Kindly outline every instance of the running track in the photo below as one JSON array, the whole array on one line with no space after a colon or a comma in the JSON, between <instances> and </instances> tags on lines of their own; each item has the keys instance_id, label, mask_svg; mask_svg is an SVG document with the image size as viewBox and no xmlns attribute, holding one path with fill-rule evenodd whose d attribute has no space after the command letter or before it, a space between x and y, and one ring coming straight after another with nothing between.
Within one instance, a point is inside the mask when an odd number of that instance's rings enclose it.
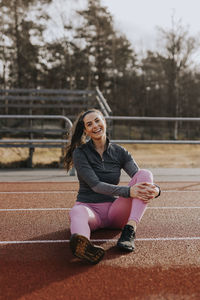
<instances>
[{"instance_id":1,"label":"running track","mask_svg":"<svg viewBox=\"0 0 200 300\"><path fill-rule=\"evenodd\" d=\"M102 245L107 250L104 260L95 266L84 264L72 256L69 250L69 211L75 201L78 184L74 182L26 182L0 183L0 300L27 299L113 299L156 299L183 300L200 299L200 182L156 182L162 187L162 194L160 198L154 200L149 206L138 228L135 253L124 254L116 249L115 244L120 232L116 230L102 230L94 233L91 238L97 243Z\"/></svg>"}]
</instances>

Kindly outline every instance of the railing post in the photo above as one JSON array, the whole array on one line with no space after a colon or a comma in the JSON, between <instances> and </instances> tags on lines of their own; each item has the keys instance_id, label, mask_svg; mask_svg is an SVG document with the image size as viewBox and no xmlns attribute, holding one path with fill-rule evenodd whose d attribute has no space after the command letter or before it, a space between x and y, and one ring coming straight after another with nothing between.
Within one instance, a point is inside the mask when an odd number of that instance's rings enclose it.
<instances>
[{"instance_id":1,"label":"railing post","mask_svg":"<svg viewBox=\"0 0 200 300\"><path fill-rule=\"evenodd\" d=\"M178 121L175 121L174 128L174 139L177 140L178 138Z\"/></svg>"},{"instance_id":2,"label":"railing post","mask_svg":"<svg viewBox=\"0 0 200 300\"><path fill-rule=\"evenodd\" d=\"M34 147L30 147L29 150L29 155L27 164L28 168L32 168L33 166L33 156L35 149ZM34 139L34 136L32 132L30 132L29 139L32 140ZM29 111L29 115L31 116L33 115L32 110L32 106L30 106ZM31 130L33 126L33 121L31 118L29 123L30 125ZM31 99L31 103L32 105L32 101Z\"/></svg>"},{"instance_id":3,"label":"railing post","mask_svg":"<svg viewBox=\"0 0 200 300\"><path fill-rule=\"evenodd\" d=\"M29 150L29 155L27 163L28 168L32 168L33 166L33 156L35 149L34 147L30 147Z\"/></svg>"}]
</instances>

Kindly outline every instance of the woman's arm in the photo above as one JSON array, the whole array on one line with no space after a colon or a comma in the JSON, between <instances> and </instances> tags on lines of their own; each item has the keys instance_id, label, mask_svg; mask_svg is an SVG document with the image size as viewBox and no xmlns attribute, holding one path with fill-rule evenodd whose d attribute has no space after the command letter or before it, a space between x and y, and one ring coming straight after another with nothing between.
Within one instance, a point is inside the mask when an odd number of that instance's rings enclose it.
<instances>
[{"instance_id":1,"label":"woman's arm","mask_svg":"<svg viewBox=\"0 0 200 300\"><path fill-rule=\"evenodd\" d=\"M144 201L147 199L152 199L159 193L155 190L155 186L153 184L153 192L151 188L141 184L134 185L134 187L126 186L121 186L115 185L100 181L98 177L92 168L86 156L82 150L76 148L73 155L73 162L76 169L78 175L92 190L97 193L114 196L121 196L127 198L132 197L136 197ZM124 168L129 172L127 173L133 176L138 170L138 167L134 161L130 161L125 164Z\"/></svg>"},{"instance_id":2,"label":"woman's arm","mask_svg":"<svg viewBox=\"0 0 200 300\"><path fill-rule=\"evenodd\" d=\"M131 178L138 172L139 168L135 161L132 159L131 159L127 161L126 162L123 167L124 170L130 177Z\"/></svg>"},{"instance_id":3,"label":"woman's arm","mask_svg":"<svg viewBox=\"0 0 200 300\"><path fill-rule=\"evenodd\" d=\"M138 198L142 200L146 203L148 203L151 199L159 197L161 193L161 190L159 186L155 184L145 183L140 183L131 187L130 194L130 196L134 198ZM129 176L132 177L136 174L135 173L139 170L139 168L135 162L134 160L130 160L126 162L124 166L124 169Z\"/></svg>"}]
</instances>

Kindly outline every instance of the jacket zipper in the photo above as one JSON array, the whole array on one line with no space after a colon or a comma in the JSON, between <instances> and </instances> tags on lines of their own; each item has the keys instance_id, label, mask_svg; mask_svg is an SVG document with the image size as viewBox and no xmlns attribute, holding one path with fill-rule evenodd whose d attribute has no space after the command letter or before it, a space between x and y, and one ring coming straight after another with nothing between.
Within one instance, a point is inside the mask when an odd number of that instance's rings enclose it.
<instances>
[{"instance_id":1,"label":"jacket zipper","mask_svg":"<svg viewBox=\"0 0 200 300\"><path fill-rule=\"evenodd\" d=\"M103 169L105 169L104 163L104 159L103 156L101 160L102 160Z\"/></svg>"},{"instance_id":2,"label":"jacket zipper","mask_svg":"<svg viewBox=\"0 0 200 300\"><path fill-rule=\"evenodd\" d=\"M101 157L103 169L105 169L104 160L103 156Z\"/></svg>"}]
</instances>

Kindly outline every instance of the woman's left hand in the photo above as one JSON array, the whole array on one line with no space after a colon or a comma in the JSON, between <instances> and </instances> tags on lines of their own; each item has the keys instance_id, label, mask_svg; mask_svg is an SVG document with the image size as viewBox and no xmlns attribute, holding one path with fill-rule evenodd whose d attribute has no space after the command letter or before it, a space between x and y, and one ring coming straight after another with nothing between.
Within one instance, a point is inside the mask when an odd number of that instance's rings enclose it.
<instances>
[{"instance_id":1,"label":"woman's left hand","mask_svg":"<svg viewBox=\"0 0 200 300\"><path fill-rule=\"evenodd\" d=\"M159 194L159 188L153 184L145 182L141 183L138 183L131 187L130 194L130 196L134 198L134 197L139 199L143 201L144 203L148 203L153 199Z\"/></svg>"},{"instance_id":2,"label":"woman's left hand","mask_svg":"<svg viewBox=\"0 0 200 300\"><path fill-rule=\"evenodd\" d=\"M143 201L144 203L148 203L153 199L159 194L159 188L153 184L148 184L148 192L146 196L147 196L145 200L144 198Z\"/></svg>"}]
</instances>

